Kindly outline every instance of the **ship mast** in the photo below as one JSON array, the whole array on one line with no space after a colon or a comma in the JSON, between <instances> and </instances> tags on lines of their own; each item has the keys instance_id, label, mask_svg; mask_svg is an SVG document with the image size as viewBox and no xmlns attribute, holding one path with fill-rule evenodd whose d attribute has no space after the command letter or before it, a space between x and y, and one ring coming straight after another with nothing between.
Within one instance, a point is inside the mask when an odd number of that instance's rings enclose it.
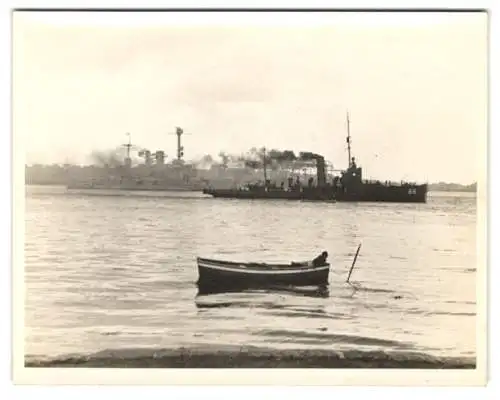
<instances>
[{"instance_id":1,"label":"ship mast","mask_svg":"<svg viewBox=\"0 0 500 400\"><path fill-rule=\"evenodd\" d=\"M184 151L184 147L181 144L181 137L183 134L184 133L182 128L178 127L176 127L177 143L177 160L180 162L184 154L183 149Z\"/></svg>"},{"instance_id":2,"label":"ship mast","mask_svg":"<svg viewBox=\"0 0 500 400\"><path fill-rule=\"evenodd\" d=\"M131 135L128 131L126 134L128 137L129 138L128 143L123 145L127 149L127 153L125 161L126 166L130 166L131 164L130 151L132 146L131 141Z\"/></svg>"},{"instance_id":3,"label":"ship mast","mask_svg":"<svg viewBox=\"0 0 500 400\"><path fill-rule=\"evenodd\" d=\"M346 139L348 147L348 169L351 165L351 147L350 138L351 140L350 133L350 126L349 113L347 110L347 116L346 114L347 120L347 137Z\"/></svg>"},{"instance_id":4,"label":"ship mast","mask_svg":"<svg viewBox=\"0 0 500 400\"><path fill-rule=\"evenodd\" d=\"M263 160L264 178L264 183L266 187L267 185L267 171L266 166L267 168L266 161L266 149L264 146L263 151Z\"/></svg>"}]
</instances>

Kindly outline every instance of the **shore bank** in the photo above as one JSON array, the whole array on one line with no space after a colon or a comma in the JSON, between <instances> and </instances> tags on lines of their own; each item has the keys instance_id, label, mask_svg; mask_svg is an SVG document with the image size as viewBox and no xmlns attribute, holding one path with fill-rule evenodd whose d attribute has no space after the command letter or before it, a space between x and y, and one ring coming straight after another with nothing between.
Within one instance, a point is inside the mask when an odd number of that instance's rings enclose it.
<instances>
[{"instance_id":1,"label":"shore bank","mask_svg":"<svg viewBox=\"0 0 500 400\"><path fill-rule=\"evenodd\" d=\"M72 356L62 357L50 360L38 360L27 357L24 367L31 368L60 368L64 367L93 368L394 368L417 369L475 369L476 365L475 358L464 358L436 357L421 353L399 352L345 351L347 352L324 350L277 350L254 348L225 349L212 347L208 349L189 348L156 350L135 349L125 350L109 350L86 356Z\"/></svg>"}]
</instances>

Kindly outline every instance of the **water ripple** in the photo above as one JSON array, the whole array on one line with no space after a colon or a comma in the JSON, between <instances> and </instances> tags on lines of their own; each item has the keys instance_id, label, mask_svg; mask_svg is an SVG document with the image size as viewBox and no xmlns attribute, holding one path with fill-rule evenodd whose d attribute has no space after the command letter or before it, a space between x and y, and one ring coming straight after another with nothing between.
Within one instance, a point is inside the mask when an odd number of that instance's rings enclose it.
<instances>
[{"instance_id":1,"label":"water ripple","mask_svg":"<svg viewBox=\"0 0 500 400\"><path fill-rule=\"evenodd\" d=\"M296 348L370 352L409 349L437 356L469 356L475 353L475 273L475 199L431 198L428 204L325 204L293 202L247 202L171 196L66 194L62 193L28 194L26 201L25 279L26 283L26 352L35 359L72 353L89 354L112 348L120 350L139 347L153 349L231 344L235 346L264 346L274 349ZM329 251L332 263L329 286L325 288L287 288L207 295L196 293L196 256L248 261L286 262L313 257L324 249ZM364 243L349 285L344 283L359 241Z\"/></svg>"}]
</instances>

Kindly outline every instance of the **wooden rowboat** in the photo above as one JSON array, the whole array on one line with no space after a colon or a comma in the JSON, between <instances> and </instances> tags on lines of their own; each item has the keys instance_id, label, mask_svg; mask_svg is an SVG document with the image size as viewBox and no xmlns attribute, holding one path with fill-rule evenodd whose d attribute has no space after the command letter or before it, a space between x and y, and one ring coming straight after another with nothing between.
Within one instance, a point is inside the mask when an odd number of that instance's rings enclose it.
<instances>
[{"instance_id":1,"label":"wooden rowboat","mask_svg":"<svg viewBox=\"0 0 500 400\"><path fill-rule=\"evenodd\" d=\"M199 276L198 283L198 287L208 290L212 289L235 288L241 289L248 288L254 288L276 286L316 286L328 284L328 280L330 264L326 263L319 266L315 266L311 263L306 262L285 264L249 263L243 263L202 258L198 257L197 261Z\"/></svg>"}]
</instances>

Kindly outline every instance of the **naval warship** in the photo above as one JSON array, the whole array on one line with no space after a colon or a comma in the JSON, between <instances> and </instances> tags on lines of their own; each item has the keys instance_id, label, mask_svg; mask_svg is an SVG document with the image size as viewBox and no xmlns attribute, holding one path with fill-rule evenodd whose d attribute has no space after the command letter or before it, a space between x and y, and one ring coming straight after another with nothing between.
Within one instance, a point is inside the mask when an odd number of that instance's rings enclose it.
<instances>
[{"instance_id":1,"label":"naval warship","mask_svg":"<svg viewBox=\"0 0 500 400\"><path fill-rule=\"evenodd\" d=\"M351 142L349 112L347 115L347 135L348 167L344 170L335 171L331 179L325 170L325 157L309 152L300 153L298 158L290 152L284 152L290 155L293 160L314 159L317 171L316 178L310 176L305 186L299 178L287 177L288 186L283 181L279 186L267 178L266 156L263 163L264 179L264 184L249 185L228 189L211 187L204 189L203 193L216 197L223 198L248 199L272 199L305 200L367 202L390 202L413 203L425 203L427 199L428 184L419 184L407 182L394 183L389 181L369 180L363 179L362 167L357 166L355 158L351 156Z\"/></svg>"},{"instance_id":2,"label":"naval warship","mask_svg":"<svg viewBox=\"0 0 500 400\"><path fill-rule=\"evenodd\" d=\"M194 165L187 163L183 160L184 148L181 144L181 137L184 133L183 128L177 127L175 133L177 137L177 158L168 163L164 162L166 158L164 150L159 150L153 153L147 149L136 146L131 143L131 135L127 133L129 139L127 143L121 146L126 148L126 155L123 162L118 165L108 165L86 169L88 176L82 178L77 176L68 176L67 189L117 190L136 191L193 191L201 192L208 182L198 175L198 171ZM131 153L136 150L143 162L138 165L132 165Z\"/></svg>"}]
</instances>

